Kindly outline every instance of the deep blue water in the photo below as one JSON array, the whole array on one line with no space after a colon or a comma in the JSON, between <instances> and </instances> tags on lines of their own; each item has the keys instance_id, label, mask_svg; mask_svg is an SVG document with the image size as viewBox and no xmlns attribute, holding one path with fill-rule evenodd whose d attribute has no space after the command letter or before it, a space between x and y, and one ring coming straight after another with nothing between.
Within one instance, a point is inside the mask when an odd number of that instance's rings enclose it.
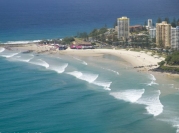
<instances>
[{"instance_id":1,"label":"deep blue water","mask_svg":"<svg viewBox=\"0 0 179 133\"><path fill-rule=\"evenodd\" d=\"M178 79L170 79L148 73L140 73L130 67L126 67L127 63L122 60L110 55L105 55L102 57L89 57L83 58L75 56L64 56L54 57L49 55L23 54L13 51L4 50L0 47L0 122L0 132L5 133L17 132L21 133L32 132L48 132L55 133L59 132L70 133L77 133L82 132L94 133L98 132L107 133L130 133L175 133L179 128L179 108L178 104L179 96L179 92L175 89L179 88Z\"/></svg>"},{"instance_id":2,"label":"deep blue water","mask_svg":"<svg viewBox=\"0 0 179 133\"><path fill-rule=\"evenodd\" d=\"M0 0L0 42L14 41L35 40L47 39L56 38L61 38L67 36L73 36L77 34L77 32L90 31L94 28L98 28L102 27L106 24L108 27L112 27L117 18L123 16L128 16L131 20L131 25L138 24L143 24L147 19L152 18L155 22L158 17L169 17L172 21L173 17L179 18L179 7L178 9L179 1L177 0L150 0L146 1L142 0L95 0L48 0Z\"/></svg>"}]
</instances>

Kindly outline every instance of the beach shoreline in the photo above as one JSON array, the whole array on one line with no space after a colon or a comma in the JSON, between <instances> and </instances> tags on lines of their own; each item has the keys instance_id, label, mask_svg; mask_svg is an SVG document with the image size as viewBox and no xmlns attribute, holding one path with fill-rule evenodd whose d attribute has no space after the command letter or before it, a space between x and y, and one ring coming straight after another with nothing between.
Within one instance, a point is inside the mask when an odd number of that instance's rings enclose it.
<instances>
[{"instance_id":1,"label":"beach shoreline","mask_svg":"<svg viewBox=\"0 0 179 133\"><path fill-rule=\"evenodd\" d=\"M154 68L158 67L158 62L162 61L164 59L155 58L155 57L143 52L144 51L139 52L131 51L123 49L84 49L86 50L80 49L81 50L75 49L71 49L69 48L65 50L53 50L49 47L45 45L42 46L34 44L30 44L32 45L22 45L22 47L14 47L13 49L21 51L26 51L30 50L40 54L41 53L59 55L66 55L84 57L90 57L101 56L105 54L108 54L116 56L126 61L132 65L133 67L141 70L145 70L147 71Z\"/></svg>"},{"instance_id":2,"label":"beach shoreline","mask_svg":"<svg viewBox=\"0 0 179 133\"><path fill-rule=\"evenodd\" d=\"M44 54L48 55L48 54L56 56L66 55L71 56L84 57L82 58L89 57L100 57L106 54L112 55L124 60L125 61L128 63L129 67L136 69L136 71L140 72L141 71L146 72L150 72L154 73L159 74L159 73L168 77L179 77L179 75L177 74L173 74L166 72L162 72L164 73L152 71L152 69L154 69L158 67L158 63L165 59L163 58L156 58L149 53L146 53L142 51L139 52L127 50L125 49L84 49L86 50L80 49L81 50L75 49L71 49L69 48L65 50L52 49L47 46L48 45L43 45L41 46L37 44L22 44L24 45L13 46L9 46L10 49L17 51L24 52L29 51L33 52L32 51L37 54Z\"/></svg>"}]
</instances>

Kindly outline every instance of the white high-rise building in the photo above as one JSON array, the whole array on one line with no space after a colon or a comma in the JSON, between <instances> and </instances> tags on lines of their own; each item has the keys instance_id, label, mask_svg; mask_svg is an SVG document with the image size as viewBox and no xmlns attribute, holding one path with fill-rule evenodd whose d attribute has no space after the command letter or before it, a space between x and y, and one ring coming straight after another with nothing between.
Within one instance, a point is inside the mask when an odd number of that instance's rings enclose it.
<instances>
[{"instance_id":1,"label":"white high-rise building","mask_svg":"<svg viewBox=\"0 0 179 133\"><path fill-rule=\"evenodd\" d=\"M153 28L149 29L149 34L151 38L156 38L156 28Z\"/></svg>"},{"instance_id":2,"label":"white high-rise building","mask_svg":"<svg viewBox=\"0 0 179 133\"><path fill-rule=\"evenodd\" d=\"M153 27L152 24L152 19L148 19L148 28L152 28Z\"/></svg>"},{"instance_id":3,"label":"white high-rise building","mask_svg":"<svg viewBox=\"0 0 179 133\"><path fill-rule=\"evenodd\" d=\"M130 27L129 22L129 18L125 17L121 17L123 18L119 18L117 19L118 29L118 38L121 39L125 39L129 37L129 25Z\"/></svg>"},{"instance_id":4,"label":"white high-rise building","mask_svg":"<svg viewBox=\"0 0 179 133\"><path fill-rule=\"evenodd\" d=\"M179 26L175 27L177 28L173 28L172 26L171 31L171 48L175 49L179 49Z\"/></svg>"},{"instance_id":5,"label":"white high-rise building","mask_svg":"<svg viewBox=\"0 0 179 133\"><path fill-rule=\"evenodd\" d=\"M148 19L148 23L146 27L147 30L148 28L148 30L152 28L153 28L152 21L152 19Z\"/></svg>"}]
</instances>

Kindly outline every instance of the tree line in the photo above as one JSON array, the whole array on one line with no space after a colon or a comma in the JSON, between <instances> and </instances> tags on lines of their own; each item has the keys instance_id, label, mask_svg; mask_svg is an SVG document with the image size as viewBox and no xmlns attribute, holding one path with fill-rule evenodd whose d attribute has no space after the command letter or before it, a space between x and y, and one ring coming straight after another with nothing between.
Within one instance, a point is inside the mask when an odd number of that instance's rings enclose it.
<instances>
[{"instance_id":1,"label":"tree line","mask_svg":"<svg viewBox=\"0 0 179 133\"><path fill-rule=\"evenodd\" d=\"M167 17L163 19L159 17L157 20L157 23L161 23L162 21L166 21L169 25L170 23L172 27L174 27L179 26L179 17L178 19L174 18L173 19L172 21Z\"/></svg>"}]
</instances>

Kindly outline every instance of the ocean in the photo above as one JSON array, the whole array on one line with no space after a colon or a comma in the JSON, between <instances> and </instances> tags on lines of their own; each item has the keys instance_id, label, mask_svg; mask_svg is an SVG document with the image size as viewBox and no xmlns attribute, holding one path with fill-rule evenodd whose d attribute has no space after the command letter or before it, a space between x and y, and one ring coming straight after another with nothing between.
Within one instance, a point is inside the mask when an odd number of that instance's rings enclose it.
<instances>
[{"instance_id":1,"label":"ocean","mask_svg":"<svg viewBox=\"0 0 179 133\"><path fill-rule=\"evenodd\" d=\"M154 74L151 72L141 73L131 67L128 63L123 60L111 55L104 55L101 57L90 57L66 56L62 55L58 56L50 55L39 55L34 53L24 54L19 52L6 50L2 48L0 50L0 102L0 133L36 133L45 132L56 133L58 132L73 133L85 132L94 133L98 132L109 133L176 133L179 129L179 108L178 104L179 98L179 84L177 78L172 79L159 74Z\"/></svg>"},{"instance_id":2,"label":"ocean","mask_svg":"<svg viewBox=\"0 0 179 133\"><path fill-rule=\"evenodd\" d=\"M101 57L90 57L66 56L62 55L57 57L52 55L40 55L33 53L23 54L19 51L10 51L0 48L0 133L41 133L45 132L56 133L60 132L69 133L95 133L97 132L106 133L174 133L179 132L179 108L178 104L179 98L179 87L178 78L169 78L160 74L149 72L138 72L131 67L127 62L114 56L109 55L105 55ZM129 17L131 25L142 24L150 18L155 22L159 17L179 18L179 0L152 0L148 1L140 0L104 0L72 0L25 0L0 0L0 43L10 43L35 42L39 40L57 38L62 38L66 36L73 36L80 32L89 32L94 28L99 28L105 25L112 27L117 18L123 16Z\"/></svg>"},{"instance_id":3,"label":"ocean","mask_svg":"<svg viewBox=\"0 0 179 133\"><path fill-rule=\"evenodd\" d=\"M169 17L171 22L174 17L179 20L179 7L178 9L179 1L177 0L119 0L83 0L25 0L27 1L19 0L0 0L0 43L11 43L15 41L17 43L38 40L58 38L62 38L68 36L75 36L79 32L89 32L96 28L100 28L105 26L112 27L115 22L119 17L126 16L130 18L130 25L141 24L142 26L147 19L153 19L154 24L158 17L164 18Z\"/></svg>"}]
</instances>

